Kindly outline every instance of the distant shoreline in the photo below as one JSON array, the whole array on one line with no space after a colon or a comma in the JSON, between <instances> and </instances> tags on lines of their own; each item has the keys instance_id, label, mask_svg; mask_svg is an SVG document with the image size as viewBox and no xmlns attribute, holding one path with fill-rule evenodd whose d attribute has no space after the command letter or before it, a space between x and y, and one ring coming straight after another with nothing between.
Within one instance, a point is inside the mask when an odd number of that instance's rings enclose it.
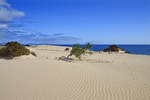
<instances>
[{"instance_id":1,"label":"distant shoreline","mask_svg":"<svg viewBox=\"0 0 150 100\"><path fill-rule=\"evenodd\" d=\"M126 50L127 51L131 52L131 54L140 55L146 55L150 56L150 45L146 45L145 43L144 45L138 44L140 45L136 44L135 45L133 44L134 45L128 44L130 45L126 44L128 45L123 44L119 44L118 46ZM105 49L106 48L112 44L93 44L93 48L90 50L97 51L101 51ZM32 46L44 45L48 45L59 46L72 47L73 44L28 44ZM82 43L81 46L84 46Z\"/></svg>"},{"instance_id":2,"label":"distant shoreline","mask_svg":"<svg viewBox=\"0 0 150 100\"><path fill-rule=\"evenodd\" d=\"M131 54L142 55L150 55L150 45L146 45L144 44L145 45L138 44L140 45L135 44L137 45L132 44L134 45L128 44L130 45L126 44L128 45L123 44L122 46L122 44L118 44L118 46L126 50L127 51L131 52ZM106 48L112 44L92 44L93 46L94 47L90 50L97 51L101 51L105 49ZM29 44L32 45L48 45L61 46L72 47L73 44ZM84 46L82 43L81 46Z\"/></svg>"}]
</instances>

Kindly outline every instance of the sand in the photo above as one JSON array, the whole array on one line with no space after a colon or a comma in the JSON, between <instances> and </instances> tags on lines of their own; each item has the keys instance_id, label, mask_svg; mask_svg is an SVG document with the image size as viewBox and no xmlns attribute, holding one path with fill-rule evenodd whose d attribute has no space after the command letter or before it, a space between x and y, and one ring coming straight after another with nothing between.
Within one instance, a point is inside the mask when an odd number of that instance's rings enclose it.
<instances>
[{"instance_id":1,"label":"sand","mask_svg":"<svg viewBox=\"0 0 150 100\"><path fill-rule=\"evenodd\" d=\"M92 55L85 55L81 61L76 59L68 61L60 60L59 57L63 56L67 56L70 52L64 51L65 47L53 46L36 46L34 47L30 47L30 50L36 52L37 57L31 56L33 55L27 56L18 57L12 60L0 59L0 100L150 100L150 56L138 55L124 54L114 53L110 54L106 53L95 53Z\"/></svg>"}]
</instances>

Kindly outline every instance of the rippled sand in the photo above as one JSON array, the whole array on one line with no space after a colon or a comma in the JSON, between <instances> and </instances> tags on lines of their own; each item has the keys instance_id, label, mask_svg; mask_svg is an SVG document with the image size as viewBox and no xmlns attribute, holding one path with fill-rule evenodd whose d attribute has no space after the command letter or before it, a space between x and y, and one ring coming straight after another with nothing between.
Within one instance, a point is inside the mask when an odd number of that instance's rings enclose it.
<instances>
[{"instance_id":1,"label":"rippled sand","mask_svg":"<svg viewBox=\"0 0 150 100\"><path fill-rule=\"evenodd\" d=\"M113 54L101 53L95 53L92 55L85 55L81 61L76 60L66 61L57 59L62 56L67 56L68 52L64 51L65 47L47 46L39 46L30 48L31 50L36 52L38 56L37 57L29 56L25 56L16 58L12 60L0 59L0 100L150 100L150 56L123 54L111 53Z\"/></svg>"}]
</instances>

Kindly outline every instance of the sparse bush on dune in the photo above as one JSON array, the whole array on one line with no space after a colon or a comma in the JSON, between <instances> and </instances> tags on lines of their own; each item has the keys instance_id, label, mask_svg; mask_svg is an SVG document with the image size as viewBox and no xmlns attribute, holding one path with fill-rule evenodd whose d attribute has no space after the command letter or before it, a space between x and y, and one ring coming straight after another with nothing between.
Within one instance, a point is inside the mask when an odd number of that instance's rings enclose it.
<instances>
[{"instance_id":1,"label":"sparse bush on dune","mask_svg":"<svg viewBox=\"0 0 150 100\"><path fill-rule=\"evenodd\" d=\"M88 42L85 46L84 48L83 46L83 49L87 50L93 47L92 46L90 43L89 44Z\"/></svg>"},{"instance_id":2,"label":"sparse bush on dune","mask_svg":"<svg viewBox=\"0 0 150 100\"><path fill-rule=\"evenodd\" d=\"M81 55L84 54L84 49L80 47L81 46L77 44L73 46L71 51L70 52L70 53L67 58L70 58L68 57L73 55L79 59L81 59Z\"/></svg>"},{"instance_id":3,"label":"sparse bush on dune","mask_svg":"<svg viewBox=\"0 0 150 100\"><path fill-rule=\"evenodd\" d=\"M11 58L20 56L25 55L29 55L30 54L30 50L25 47L19 43L17 42L9 42L4 46L6 47L1 48L0 51L0 56L3 57L10 57Z\"/></svg>"},{"instance_id":4,"label":"sparse bush on dune","mask_svg":"<svg viewBox=\"0 0 150 100\"><path fill-rule=\"evenodd\" d=\"M85 54L86 53L88 53L90 48L92 48L92 46L89 42L85 47L81 48L79 44L74 45L72 46L72 50L71 50L69 55L66 57L68 58L73 55L77 58L81 60L81 56Z\"/></svg>"}]
</instances>

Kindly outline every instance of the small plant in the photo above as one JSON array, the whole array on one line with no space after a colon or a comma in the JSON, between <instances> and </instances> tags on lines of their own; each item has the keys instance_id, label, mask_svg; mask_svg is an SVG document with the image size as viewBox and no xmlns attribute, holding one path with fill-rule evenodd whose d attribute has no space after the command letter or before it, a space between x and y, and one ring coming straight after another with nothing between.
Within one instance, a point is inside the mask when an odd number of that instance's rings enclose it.
<instances>
[{"instance_id":1,"label":"small plant","mask_svg":"<svg viewBox=\"0 0 150 100\"><path fill-rule=\"evenodd\" d=\"M87 43L84 48L85 49L87 50L93 47L92 46L90 43Z\"/></svg>"},{"instance_id":2,"label":"small plant","mask_svg":"<svg viewBox=\"0 0 150 100\"><path fill-rule=\"evenodd\" d=\"M33 56L37 56L35 52L31 52L31 53Z\"/></svg>"},{"instance_id":3,"label":"small plant","mask_svg":"<svg viewBox=\"0 0 150 100\"><path fill-rule=\"evenodd\" d=\"M87 52L88 50L88 49L92 48L92 46L89 42L85 47L81 48L79 44L74 45L72 46L72 50L71 50L69 55L66 57L68 58L73 55L77 58L81 60L81 56L84 54L89 52Z\"/></svg>"},{"instance_id":4,"label":"small plant","mask_svg":"<svg viewBox=\"0 0 150 100\"><path fill-rule=\"evenodd\" d=\"M65 51L69 51L69 48L65 48Z\"/></svg>"}]
</instances>

